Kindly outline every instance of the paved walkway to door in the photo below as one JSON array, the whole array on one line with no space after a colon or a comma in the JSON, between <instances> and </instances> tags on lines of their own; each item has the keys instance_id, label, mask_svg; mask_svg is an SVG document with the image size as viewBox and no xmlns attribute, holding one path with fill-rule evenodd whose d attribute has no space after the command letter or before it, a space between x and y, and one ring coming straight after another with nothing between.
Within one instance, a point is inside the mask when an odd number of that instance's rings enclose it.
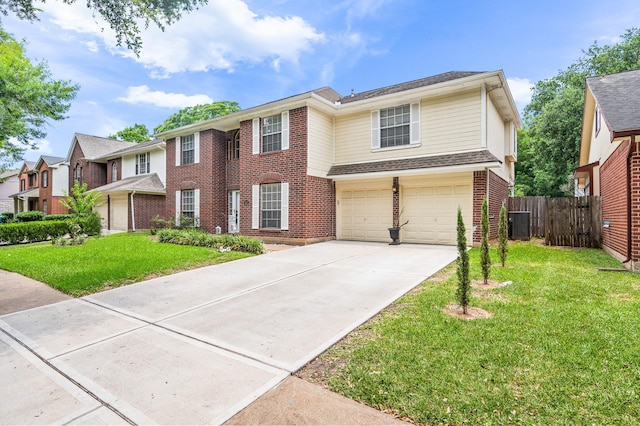
<instances>
[{"instance_id":1,"label":"paved walkway to door","mask_svg":"<svg viewBox=\"0 0 640 426\"><path fill-rule=\"evenodd\" d=\"M28 423L146 423L219 424L227 420L400 296L456 258L456 247L409 245L392 246L375 243L332 241L268 254L167 276L81 298L0 316L0 377L4 378L0 391L0 421L5 424Z\"/></svg>"}]
</instances>

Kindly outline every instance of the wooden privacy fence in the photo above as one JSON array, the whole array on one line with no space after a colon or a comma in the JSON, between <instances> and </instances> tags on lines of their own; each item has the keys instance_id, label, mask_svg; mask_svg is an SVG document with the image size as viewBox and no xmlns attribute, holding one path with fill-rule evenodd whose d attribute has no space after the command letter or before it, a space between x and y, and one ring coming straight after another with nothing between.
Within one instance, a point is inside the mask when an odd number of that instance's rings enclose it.
<instances>
[{"instance_id":1,"label":"wooden privacy fence","mask_svg":"<svg viewBox=\"0 0 640 426\"><path fill-rule=\"evenodd\" d=\"M583 197L515 197L509 198L509 211L529 211L531 215L531 236L545 238L546 244L556 246L589 247L601 247L602 233L601 201L599 196L585 196Z\"/></svg>"}]
</instances>

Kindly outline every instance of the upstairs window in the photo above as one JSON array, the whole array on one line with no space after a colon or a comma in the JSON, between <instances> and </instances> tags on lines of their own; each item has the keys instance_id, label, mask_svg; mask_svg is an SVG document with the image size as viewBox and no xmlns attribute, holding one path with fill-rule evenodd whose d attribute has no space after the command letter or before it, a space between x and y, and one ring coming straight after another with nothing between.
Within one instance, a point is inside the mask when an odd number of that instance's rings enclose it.
<instances>
[{"instance_id":1,"label":"upstairs window","mask_svg":"<svg viewBox=\"0 0 640 426\"><path fill-rule=\"evenodd\" d=\"M112 182L116 182L118 179L118 170L117 163L115 160L112 164Z\"/></svg>"},{"instance_id":2,"label":"upstairs window","mask_svg":"<svg viewBox=\"0 0 640 426\"><path fill-rule=\"evenodd\" d=\"M136 154L136 175L146 174L150 173L150 152L145 153ZM115 161L114 164L115 166Z\"/></svg>"},{"instance_id":3,"label":"upstairs window","mask_svg":"<svg viewBox=\"0 0 640 426\"><path fill-rule=\"evenodd\" d=\"M599 133L601 126L601 112L598 106L595 109L595 133L596 135Z\"/></svg>"},{"instance_id":4,"label":"upstairs window","mask_svg":"<svg viewBox=\"0 0 640 426\"><path fill-rule=\"evenodd\" d=\"M420 103L413 103L372 111L371 116L371 122L372 126L371 135L371 145L372 149L390 148L414 145L420 144Z\"/></svg>"},{"instance_id":5,"label":"upstairs window","mask_svg":"<svg viewBox=\"0 0 640 426\"><path fill-rule=\"evenodd\" d=\"M281 150L282 134L282 123L281 114L263 118L262 127L262 152L269 152Z\"/></svg>"},{"instance_id":6,"label":"upstairs window","mask_svg":"<svg viewBox=\"0 0 640 426\"><path fill-rule=\"evenodd\" d=\"M228 141L228 159L230 160L239 158L240 148L240 132L238 129L234 135L232 139Z\"/></svg>"},{"instance_id":7,"label":"upstairs window","mask_svg":"<svg viewBox=\"0 0 640 426\"><path fill-rule=\"evenodd\" d=\"M193 164L195 161L195 150L194 135L190 135L182 137L181 157L181 164L185 165L189 164Z\"/></svg>"},{"instance_id":8,"label":"upstairs window","mask_svg":"<svg viewBox=\"0 0 640 426\"><path fill-rule=\"evenodd\" d=\"M45 188L49 186L48 177L48 170L46 170L41 173L41 177L42 187L46 187Z\"/></svg>"},{"instance_id":9,"label":"upstairs window","mask_svg":"<svg viewBox=\"0 0 640 426\"><path fill-rule=\"evenodd\" d=\"M252 128L253 136L253 154L266 153L289 149L289 111L283 111L282 113L262 118L257 118L253 119L253 124Z\"/></svg>"},{"instance_id":10,"label":"upstairs window","mask_svg":"<svg viewBox=\"0 0 640 426\"><path fill-rule=\"evenodd\" d=\"M198 132L193 134L175 138L175 166L195 164L200 162L200 133Z\"/></svg>"},{"instance_id":11,"label":"upstairs window","mask_svg":"<svg viewBox=\"0 0 640 426\"><path fill-rule=\"evenodd\" d=\"M22 191L26 190L26 183L25 179L21 179L20 182L20 191Z\"/></svg>"},{"instance_id":12,"label":"upstairs window","mask_svg":"<svg viewBox=\"0 0 640 426\"><path fill-rule=\"evenodd\" d=\"M75 168L75 180L79 183L81 184L82 182L82 168L79 163L78 163Z\"/></svg>"},{"instance_id":13,"label":"upstairs window","mask_svg":"<svg viewBox=\"0 0 640 426\"><path fill-rule=\"evenodd\" d=\"M33 187L37 185L37 174L33 173L28 175L29 187Z\"/></svg>"}]
</instances>

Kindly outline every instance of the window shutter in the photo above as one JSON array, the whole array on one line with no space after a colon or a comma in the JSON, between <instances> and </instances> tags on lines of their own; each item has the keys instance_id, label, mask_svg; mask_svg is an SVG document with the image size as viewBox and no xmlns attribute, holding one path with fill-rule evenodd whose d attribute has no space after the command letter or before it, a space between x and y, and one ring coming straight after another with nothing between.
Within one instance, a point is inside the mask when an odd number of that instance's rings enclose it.
<instances>
[{"instance_id":1,"label":"window shutter","mask_svg":"<svg viewBox=\"0 0 640 426\"><path fill-rule=\"evenodd\" d=\"M194 225L197 227L201 226L200 225L200 190L198 189L194 189Z\"/></svg>"},{"instance_id":2,"label":"window shutter","mask_svg":"<svg viewBox=\"0 0 640 426\"><path fill-rule=\"evenodd\" d=\"M146 157L147 155L147 169L146 173L151 173L150 161L151 157L150 152L147 152Z\"/></svg>"},{"instance_id":3,"label":"window shutter","mask_svg":"<svg viewBox=\"0 0 640 426\"><path fill-rule=\"evenodd\" d=\"M252 229L259 229L259 213L260 191L260 185L253 185L252 188Z\"/></svg>"},{"instance_id":4,"label":"window shutter","mask_svg":"<svg viewBox=\"0 0 640 426\"><path fill-rule=\"evenodd\" d=\"M199 163L200 161L200 134L201 133L197 132L194 135L194 163Z\"/></svg>"},{"instance_id":5,"label":"window shutter","mask_svg":"<svg viewBox=\"0 0 640 426\"><path fill-rule=\"evenodd\" d=\"M284 111L281 115L282 130L281 131L281 150L289 150L289 111Z\"/></svg>"},{"instance_id":6,"label":"window shutter","mask_svg":"<svg viewBox=\"0 0 640 426\"><path fill-rule=\"evenodd\" d=\"M176 152L175 155L175 165L178 166L180 165L181 159L181 141L179 136L178 135L175 139Z\"/></svg>"},{"instance_id":7,"label":"window shutter","mask_svg":"<svg viewBox=\"0 0 640 426\"><path fill-rule=\"evenodd\" d=\"M289 230L289 183L283 182L281 185L281 230Z\"/></svg>"},{"instance_id":8,"label":"window shutter","mask_svg":"<svg viewBox=\"0 0 640 426\"><path fill-rule=\"evenodd\" d=\"M179 225L180 220L181 206L181 192L179 189L177 192L176 190L175 207L175 219L176 225Z\"/></svg>"},{"instance_id":9,"label":"window shutter","mask_svg":"<svg viewBox=\"0 0 640 426\"><path fill-rule=\"evenodd\" d=\"M379 110L371 111L371 149L380 149L380 129Z\"/></svg>"},{"instance_id":10,"label":"window shutter","mask_svg":"<svg viewBox=\"0 0 640 426\"><path fill-rule=\"evenodd\" d=\"M252 138L253 148L253 154L255 155L260 153L260 119L258 118L254 118L253 120L252 127L253 127L252 131L252 135L253 139Z\"/></svg>"},{"instance_id":11,"label":"window shutter","mask_svg":"<svg viewBox=\"0 0 640 426\"><path fill-rule=\"evenodd\" d=\"M420 143L420 103L412 103L410 106L410 122L411 120L410 129L410 144L416 144Z\"/></svg>"}]
</instances>

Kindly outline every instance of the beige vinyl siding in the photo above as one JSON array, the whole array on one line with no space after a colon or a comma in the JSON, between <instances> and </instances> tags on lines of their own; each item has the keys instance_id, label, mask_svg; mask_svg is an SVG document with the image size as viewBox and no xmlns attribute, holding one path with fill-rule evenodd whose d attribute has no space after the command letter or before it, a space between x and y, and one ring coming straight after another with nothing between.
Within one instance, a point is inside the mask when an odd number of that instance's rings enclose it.
<instances>
[{"instance_id":1,"label":"beige vinyl siding","mask_svg":"<svg viewBox=\"0 0 640 426\"><path fill-rule=\"evenodd\" d=\"M498 110L490 97L487 97L487 149L502 162L502 167L491 169L497 174L508 182L513 180L511 173L510 167L505 160L507 141L510 130L510 122L505 122L502 118Z\"/></svg>"},{"instance_id":2,"label":"beige vinyl siding","mask_svg":"<svg viewBox=\"0 0 640 426\"><path fill-rule=\"evenodd\" d=\"M430 155L469 150L481 148L481 96L480 89L441 97L423 99L420 103L420 127L421 143L414 147L405 147L394 149L371 150L371 114L370 110L336 118L335 127L336 147L335 164L342 164L356 163ZM398 106L397 102L387 106Z\"/></svg>"},{"instance_id":3,"label":"beige vinyl siding","mask_svg":"<svg viewBox=\"0 0 640 426\"><path fill-rule=\"evenodd\" d=\"M307 174L312 176L321 177L326 177L333 160L333 118L325 113L309 108L308 113L308 154L307 163L308 165Z\"/></svg>"}]
</instances>

